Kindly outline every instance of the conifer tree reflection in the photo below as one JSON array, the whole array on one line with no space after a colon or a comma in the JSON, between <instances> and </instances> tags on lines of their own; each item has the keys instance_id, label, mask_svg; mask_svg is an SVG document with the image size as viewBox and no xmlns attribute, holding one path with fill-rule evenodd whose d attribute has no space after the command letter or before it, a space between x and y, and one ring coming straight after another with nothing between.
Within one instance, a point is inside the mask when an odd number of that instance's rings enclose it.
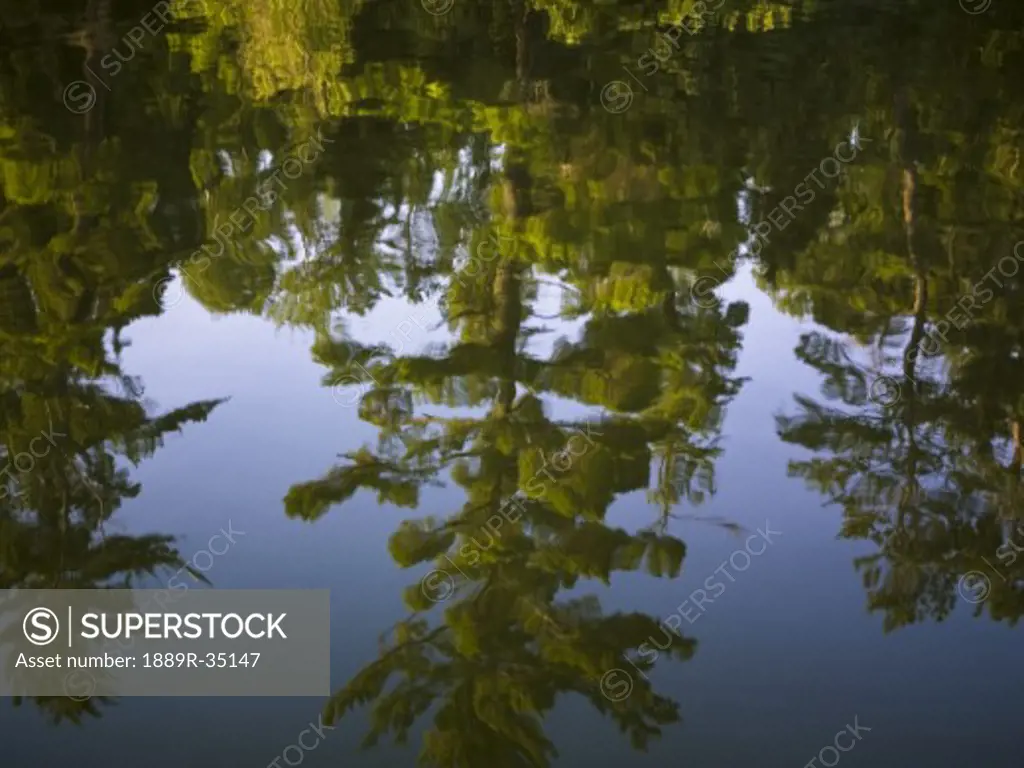
<instances>
[{"instance_id":1,"label":"conifer tree reflection","mask_svg":"<svg viewBox=\"0 0 1024 768\"><path fill-rule=\"evenodd\" d=\"M1019 508L1019 329L1022 318L1014 298L1020 283L1017 267L996 271L1024 234L1012 212L1021 199L1019 187L998 178L994 168L980 169L969 160L992 136L977 133L964 148L944 145L941 136L961 130L963 117L937 104L926 104L901 71L893 73L895 94L878 124L862 126L866 134L886 137L880 156L868 157L839 189L840 211L824 236L808 245L785 270L765 271L782 306L798 310L791 297L804 296L803 308L831 327L804 335L796 355L821 373L826 403L800 395L797 412L778 418L782 438L815 451L815 459L791 462L790 470L844 508L843 536L874 541L878 552L855 560L868 592L868 609L882 613L886 630L929 619L942 620L965 598L976 614L1016 623L1024 606L1020 562L1010 556ZM978 599L964 589L965 574L984 573L992 592ZM869 292L852 287L844 270L825 257L830 253L861 270L860 284L873 286ZM971 190L981 190L1007 217L982 216ZM881 195L869 194L881 181Z\"/></svg>"},{"instance_id":2,"label":"conifer tree reflection","mask_svg":"<svg viewBox=\"0 0 1024 768\"><path fill-rule=\"evenodd\" d=\"M417 507L421 486L448 477L465 491L465 503L449 515L406 521L390 539L390 554L401 567L432 563L433 572L405 592L412 615L390 631L380 657L348 683L327 708L331 720L372 701L372 723L367 745L389 732L402 741L416 721L430 711L432 720L420 757L428 765L469 765L484 760L506 764L548 765L556 753L542 726L559 693L577 693L615 721L638 749L678 717L678 704L656 693L642 671L653 665L634 650L651 636L664 638L665 657L688 658L695 643L662 629L656 618L637 613L604 615L596 596L562 595L588 578L609 582L613 573L643 569L658 577L678 576L686 546L663 525L631 533L603 522L615 497L648 487L652 462L659 456L658 502L665 513L684 494L697 503L712 489L710 470L722 408L740 384L729 377L743 316L685 304L672 281L644 288L650 302L625 318L594 316L579 343L561 342L549 358L531 351L540 276L535 266L543 257L523 235L532 217L541 216L529 172L512 151L491 196L497 211L468 232L466 261L451 274L444 305L454 343L425 354L396 356L388 349L323 336L314 353L331 370L324 383L360 379L369 389L360 403L360 416L381 428L377 450L362 449L320 480L293 486L286 499L288 514L314 520L361 489L374 489L380 502ZM604 673L627 666L624 656L637 666L631 695L614 702L600 686ZM594 407L589 418L553 420L543 395L570 397ZM419 402L480 415L419 413ZM649 342L635 348L637 331ZM698 477L695 486L678 480Z\"/></svg>"},{"instance_id":3,"label":"conifer tree reflection","mask_svg":"<svg viewBox=\"0 0 1024 768\"><path fill-rule=\"evenodd\" d=\"M87 115L71 112L58 98L64 84L82 76L83 68L118 39L112 4L92 1L81 18L69 20L49 9L10 12L10 4L0 2L0 17L13 23L0 30L4 40L0 59L0 337L0 589L125 589L163 568L179 569L183 564L171 535L123 533L115 516L124 501L139 496L142 487L132 479L130 467L155 454L168 434L208 417L221 400L203 400L157 415L143 398L142 382L124 371L120 353L128 346L123 331L134 321L161 313L153 291L177 256L195 243L195 189L188 166L188 141L194 126L193 102L186 98L180 112L165 99L111 121L112 95L103 92ZM141 93L169 91L173 73L155 72L141 60L134 76L128 74L118 83L122 96L144 104ZM32 699L54 722L100 714L100 702L61 697ZM47 47L70 45L66 68L54 66L65 59ZM43 83L59 95L56 101L38 98ZM26 86L25 72L40 78L35 88Z\"/></svg>"}]
</instances>

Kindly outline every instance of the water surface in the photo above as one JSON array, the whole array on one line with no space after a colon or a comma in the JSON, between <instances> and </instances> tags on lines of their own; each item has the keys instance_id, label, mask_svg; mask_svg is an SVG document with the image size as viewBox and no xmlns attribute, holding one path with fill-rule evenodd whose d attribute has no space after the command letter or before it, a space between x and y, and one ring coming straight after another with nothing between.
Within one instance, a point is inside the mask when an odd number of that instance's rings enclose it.
<instances>
[{"instance_id":1,"label":"water surface","mask_svg":"<svg viewBox=\"0 0 1024 768\"><path fill-rule=\"evenodd\" d=\"M8 469L0 511L0 588L160 586L185 563L198 567L215 588L331 589L333 654L330 699L9 699L0 720L4 766L511 766L733 765L1017 766L1022 683L1016 624L1024 609L1021 424L1024 419L1024 167L1024 7L999 0L928 3L886 0L576 2L572 0L300 0L26 3L0 0L0 455ZM200 556L225 526L240 533L223 556ZM47 429L58 435L45 455L25 454Z\"/></svg>"}]
</instances>

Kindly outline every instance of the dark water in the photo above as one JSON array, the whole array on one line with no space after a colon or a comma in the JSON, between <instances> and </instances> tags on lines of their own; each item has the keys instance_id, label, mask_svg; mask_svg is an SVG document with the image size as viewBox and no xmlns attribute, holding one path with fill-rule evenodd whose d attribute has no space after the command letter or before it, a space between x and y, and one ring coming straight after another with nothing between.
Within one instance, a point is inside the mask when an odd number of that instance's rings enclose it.
<instances>
[{"instance_id":1,"label":"dark water","mask_svg":"<svg viewBox=\"0 0 1024 768\"><path fill-rule=\"evenodd\" d=\"M629 766L1019 766L1023 673L1017 623L1024 610L1021 425L1024 420L1024 5L1006 0L864 0L587 2L583 0L291 0L35 3L0 0L0 453L7 467L0 509L0 588L159 585L188 562L219 588L329 588L332 593L332 699L7 699L0 717L0 766ZM209 539L228 526L238 533L227 552L209 555Z\"/></svg>"}]
</instances>

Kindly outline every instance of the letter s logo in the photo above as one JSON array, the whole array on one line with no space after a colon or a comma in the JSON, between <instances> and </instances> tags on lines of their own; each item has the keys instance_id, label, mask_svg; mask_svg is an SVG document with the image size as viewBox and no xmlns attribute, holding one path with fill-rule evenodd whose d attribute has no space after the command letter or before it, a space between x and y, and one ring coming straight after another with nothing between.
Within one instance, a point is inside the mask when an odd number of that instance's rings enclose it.
<instances>
[{"instance_id":1,"label":"letter s logo","mask_svg":"<svg viewBox=\"0 0 1024 768\"><path fill-rule=\"evenodd\" d=\"M28 612L23 621L23 629L26 639L35 645L40 646L47 645L55 640L59 633L59 620L54 612L47 608L39 607Z\"/></svg>"},{"instance_id":2,"label":"letter s logo","mask_svg":"<svg viewBox=\"0 0 1024 768\"><path fill-rule=\"evenodd\" d=\"M67 86L64 91L63 98L64 103L67 109L76 114L83 114L92 109L96 102L97 98L96 92L92 85L84 81L74 81Z\"/></svg>"}]
</instances>

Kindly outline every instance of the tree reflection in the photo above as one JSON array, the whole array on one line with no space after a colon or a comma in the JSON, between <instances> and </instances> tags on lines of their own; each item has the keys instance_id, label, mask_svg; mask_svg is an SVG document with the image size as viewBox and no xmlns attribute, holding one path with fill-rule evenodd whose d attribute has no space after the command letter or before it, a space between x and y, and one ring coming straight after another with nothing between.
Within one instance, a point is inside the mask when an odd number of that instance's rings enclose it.
<instances>
[{"instance_id":1,"label":"tree reflection","mask_svg":"<svg viewBox=\"0 0 1024 768\"><path fill-rule=\"evenodd\" d=\"M713 488L713 465L723 409L742 383L730 376L745 308L702 308L689 303L665 269L621 277L636 295L625 313L603 311L591 301L566 312L591 315L580 341L561 340L550 355L541 355L530 342L543 332L535 326L543 255L524 235L537 215L531 174L513 158L496 185L494 213L468 233L471 257L450 275L443 306L453 342L424 354L404 354L324 336L313 352L331 370L324 383L359 380L368 388L360 403L360 416L381 428L378 446L348 455L348 462L320 479L293 487L286 499L288 514L314 520L361 489L374 489L380 501L417 507L420 487L447 477L465 492L464 504L446 516L407 520L389 540L392 558L403 568L432 562L434 570L404 594L412 615L391 630L380 655L333 698L326 715L334 720L360 704L373 703L368 746L388 732L402 742L415 722L429 711L433 721L424 738L420 759L429 765L471 765L485 759L502 764L549 765L556 752L542 725L558 694L578 693L609 718L641 749L678 717L678 703L655 692L645 674L654 661L637 657L636 648L651 636L664 637L666 657L689 658L696 644L641 613L603 614L598 597L574 594L589 578L609 583L613 573L645 570L655 577L678 577L686 546L666 528L670 509L683 497L698 505ZM662 512L663 524L632 533L605 523L606 510L617 497L649 487ZM588 418L553 420L547 398L553 394L595 407ZM623 666L625 657L638 669L630 695L620 698L608 689L605 673ZM457 409L457 414L421 413L419 403ZM616 293L615 275L598 278ZM573 281L590 286L587 276L573 272ZM443 614L429 609L443 602Z\"/></svg>"},{"instance_id":2,"label":"tree reflection","mask_svg":"<svg viewBox=\"0 0 1024 768\"><path fill-rule=\"evenodd\" d=\"M433 764L551 762L541 720L561 691L581 693L642 745L678 713L644 678L622 703L601 696L600 676L642 642L657 624L639 613L604 615L596 598L577 594L584 580L644 569L654 577L677 577L686 553L669 522L714 494L724 412L744 382L735 370L748 306L692 291L700 280L729 281L749 228L783 203L838 142L861 138L865 151L750 254L758 284L781 309L817 322L795 353L823 377L824 398L804 398L778 422L781 437L817 453L790 469L844 508L843 534L877 542L879 553L859 560L872 607L885 613L888 628L950 613L964 573L1000 567L981 610L1011 622L1020 615L1018 533L1022 405L1020 276L977 287L1021 239L1021 8L968 18L957 4L923 10L919 3L738 1L670 47L654 45L655 29L694 14L693 2L587 3L568 0L457 3L442 16L402 1L169 0L174 22L152 38L85 114L60 101L69 82L89 82L96 63L150 8L131 3L84 0L67 9L0 0L0 432L7 462L31 455L0 487L0 587L124 585L180 559L169 536L126 536L110 530L114 510L141 491L125 467L153 453L166 433L209 415L218 401L200 402L154 417L120 360L125 327L171 308L174 280L212 314L247 313L312 332L325 386L354 385L362 418L380 428L379 443L287 493L287 514L314 521L367 488L383 502L415 509L424 485L451 480L466 500L444 516L407 520L390 541L399 565L434 567L450 595L434 612L421 584L408 588L411 617L393 630L381 656L336 696L331 714L374 700L378 715L370 735L403 734L438 700L423 756ZM436 302L452 339L417 352L355 342L342 322L400 296L415 307ZM611 504L641 490L656 509L650 525L629 533L605 522ZM322 133L332 139L322 156L285 181L274 173L288 150ZM647 61L627 110L613 113L601 102L602 87ZM256 195L261 201L228 244L220 232ZM44 456L31 451L49 433L61 433ZM966 326L946 319L955 306L973 314ZM675 637L671 653L686 658L693 643Z\"/></svg>"}]
</instances>

